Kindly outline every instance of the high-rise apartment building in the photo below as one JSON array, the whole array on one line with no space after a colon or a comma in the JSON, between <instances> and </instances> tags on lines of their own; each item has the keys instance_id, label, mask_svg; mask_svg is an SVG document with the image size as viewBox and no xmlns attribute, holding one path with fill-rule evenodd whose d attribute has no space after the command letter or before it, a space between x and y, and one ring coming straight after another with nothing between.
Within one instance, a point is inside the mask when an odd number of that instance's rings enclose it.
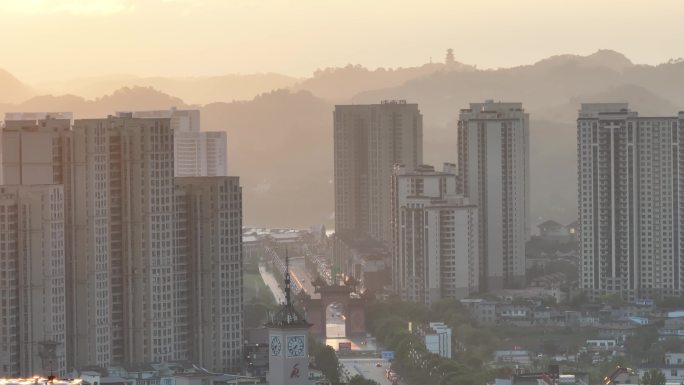
<instances>
[{"instance_id":1,"label":"high-rise apartment building","mask_svg":"<svg viewBox=\"0 0 684 385\"><path fill-rule=\"evenodd\" d=\"M174 178L174 135L169 118L110 117L103 119L76 120L72 130L69 119L7 120L2 133L3 157L2 166L5 182L29 187L53 184L63 190L63 257L66 261L66 340L56 347L67 354L66 367L98 366L107 367L112 364L194 360L215 371L237 370L241 361L242 338L241 193L237 177Z\"/></svg>"},{"instance_id":2,"label":"high-rise apartment building","mask_svg":"<svg viewBox=\"0 0 684 385\"><path fill-rule=\"evenodd\" d=\"M227 163L227 134L222 131L201 131L200 110L179 110L174 107L168 110L146 111L136 111L128 113L118 113L119 117L129 115L136 118L168 118L174 135L174 175L179 177L194 176L228 176Z\"/></svg>"},{"instance_id":3,"label":"high-rise apartment building","mask_svg":"<svg viewBox=\"0 0 684 385\"><path fill-rule=\"evenodd\" d=\"M679 141L684 134L684 113L669 117L641 117L625 103L582 104L577 121L578 157L578 204L580 220L581 266L581 287L594 297L610 294L618 294L629 300L669 296L682 295L684 269L682 257L684 189L682 189L684 156L680 150Z\"/></svg>"},{"instance_id":4,"label":"high-rise apartment building","mask_svg":"<svg viewBox=\"0 0 684 385\"><path fill-rule=\"evenodd\" d=\"M178 301L175 322L177 339L190 346L177 346L175 350L192 352L188 359L211 371L229 373L235 373L241 371L243 309L242 304L243 287L242 274L242 231L241 190L238 177L185 177L176 179L176 232L175 243L179 246L174 257L177 266L174 270L174 300Z\"/></svg>"},{"instance_id":5,"label":"high-rise apartment building","mask_svg":"<svg viewBox=\"0 0 684 385\"><path fill-rule=\"evenodd\" d=\"M420 166L411 172L401 165L395 166L392 182L392 202L393 250L392 254L393 288L402 299L429 304L448 298L464 298L478 291L479 267L478 209L473 205L469 204L467 199L456 194L457 185L456 166L452 164L445 164L443 172L435 171L432 166Z\"/></svg>"},{"instance_id":6,"label":"high-rise apartment building","mask_svg":"<svg viewBox=\"0 0 684 385\"><path fill-rule=\"evenodd\" d=\"M422 144L422 117L417 104L409 104L403 101L384 101L380 104L364 105L337 105L334 112L334 172L335 194L335 231L353 230L365 232L389 247L392 241L390 191L392 172L395 164L403 164L410 170L421 164L423 159Z\"/></svg>"},{"instance_id":7,"label":"high-rise apartment building","mask_svg":"<svg viewBox=\"0 0 684 385\"><path fill-rule=\"evenodd\" d=\"M71 128L72 113L7 113L0 137L0 183L7 185L33 186L38 185L62 185L64 200L64 253L66 316L66 344L57 348L67 352L67 366L71 368L73 347L75 298L76 282L75 269L76 263L73 250L75 239L72 229L73 221L73 208L71 196L73 189L72 167L73 143Z\"/></svg>"},{"instance_id":8,"label":"high-rise apartment building","mask_svg":"<svg viewBox=\"0 0 684 385\"><path fill-rule=\"evenodd\" d=\"M529 236L529 184L530 180L529 161L529 117L520 103L507 103L487 101L483 103L471 103L470 108L461 110L458 125L458 145L459 175L461 182L460 191L479 209L480 243L480 287L482 291L525 285L525 244Z\"/></svg>"},{"instance_id":9,"label":"high-rise apartment building","mask_svg":"<svg viewBox=\"0 0 684 385\"><path fill-rule=\"evenodd\" d=\"M31 377L35 375L66 375L66 331L67 313L66 308L65 261L64 195L62 185L35 185L31 186L9 185L0 185L0 377Z\"/></svg>"},{"instance_id":10,"label":"high-rise apartment building","mask_svg":"<svg viewBox=\"0 0 684 385\"><path fill-rule=\"evenodd\" d=\"M227 144L226 133L217 131L211 132L190 132L174 131L175 176L181 177L192 176L227 176Z\"/></svg>"},{"instance_id":11,"label":"high-rise apartment building","mask_svg":"<svg viewBox=\"0 0 684 385\"><path fill-rule=\"evenodd\" d=\"M168 119L109 118L76 120L74 126L74 187L76 244L75 249L77 264L77 302L75 362L81 365L97 365L105 367L114 362L156 362L177 359L174 348L172 272L174 196L173 169L173 136Z\"/></svg>"}]
</instances>

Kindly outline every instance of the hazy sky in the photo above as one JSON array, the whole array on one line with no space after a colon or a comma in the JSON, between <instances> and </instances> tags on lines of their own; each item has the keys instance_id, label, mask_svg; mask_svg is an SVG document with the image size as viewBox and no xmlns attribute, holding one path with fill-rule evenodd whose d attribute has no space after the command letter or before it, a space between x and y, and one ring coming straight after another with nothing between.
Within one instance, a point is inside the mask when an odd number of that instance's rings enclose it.
<instances>
[{"instance_id":1,"label":"hazy sky","mask_svg":"<svg viewBox=\"0 0 684 385\"><path fill-rule=\"evenodd\" d=\"M481 67L498 67L530 63L547 56L563 53L588 54L600 48L611 48L622 52L636 62L653 64L684 55L683 0L412 0L33 0L0 0L0 66L27 82L116 73L183 76L235 73L278 72L298 76L308 75L317 68L358 63L371 67L390 67L419 65L430 60L443 61L445 48L454 48L456 60Z\"/></svg>"}]
</instances>

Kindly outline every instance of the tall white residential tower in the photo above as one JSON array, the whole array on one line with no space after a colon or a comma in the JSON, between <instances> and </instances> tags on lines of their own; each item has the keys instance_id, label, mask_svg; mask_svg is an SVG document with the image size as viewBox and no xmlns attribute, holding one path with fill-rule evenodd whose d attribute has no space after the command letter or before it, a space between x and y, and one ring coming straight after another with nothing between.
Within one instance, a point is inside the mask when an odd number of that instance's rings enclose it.
<instances>
[{"instance_id":1,"label":"tall white residential tower","mask_svg":"<svg viewBox=\"0 0 684 385\"><path fill-rule=\"evenodd\" d=\"M684 268L681 251L684 246L684 186L684 157L679 146L684 130L684 113L668 117L639 117L637 112L631 111L626 103L582 104L577 121L578 176L578 201L580 221L581 265L581 287L594 297L610 294L618 294L629 300L669 296L682 295Z\"/></svg>"},{"instance_id":2,"label":"tall white residential tower","mask_svg":"<svg viewBox=\"0 0 684 385\"><path fill-rule=\"evenodd\" d=\"M529 160L529 117L520 103L508 103L487 101L483 103L471 103L470 108L461 110L458 125L458 144L459 176L462 183L460 190L479 209L480 241L480 287L482 291L525 285L525 244L529 236L529 185L530 181Z\"/></svg>"}]
</instances>

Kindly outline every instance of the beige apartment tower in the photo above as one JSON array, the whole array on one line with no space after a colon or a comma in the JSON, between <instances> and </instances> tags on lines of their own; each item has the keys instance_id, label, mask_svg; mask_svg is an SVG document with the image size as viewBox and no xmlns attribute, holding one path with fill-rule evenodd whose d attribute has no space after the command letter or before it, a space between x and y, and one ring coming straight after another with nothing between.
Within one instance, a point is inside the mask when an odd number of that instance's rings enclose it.
<instances>
[{"instance_id":1,"label":"beige apartment tower","mask_svg":"<svg viewBox=\"0 0 684 385\"><path fill-rule=\"evenodd\" d=\"M7 185L33 186L38 185L61 185L63 190L63 217L64 235L63 244L65 284L66 318L66 340L60 348L66 353L67 367L72 366L74 312L75 308L75 269L76 263L73 252L74 240L72 228L73 210L71 196L73 189L72 169L73 143L71 128L71 113L7 113L0 137L0 183Z\"/></svg>"},{"instance_id":2,"label":"beige apartment tower","mask_svg":"<svg viewBox=\"0 0 684 385\"><path fill-rule=\"evenodd\" d=\"M176 189L176 246L174 276L174 297L178 299L175 323L177 340L190 345L176 347L177 352L188 351L193 353L187 359L211 371L226 373L240 372L241 368L243 310L242 303L243 288L242 273L242 233L241 190L238 177L184 177L175 179Z\"/></svg>"},{"instance_id":3,"label":"beige apartment tower","mask_svg":"<svg viewBox=\"0 0 684 385\"><path fill-rule=\"evenodd\" d=\"M7 120L2 133L2 168L4 181L29 190L54 184L63 199L60 208L61 241L53 252L62 256L63 318L57 345L41 345L41 356L51 355L45 349L57 351L57 369L90 366L106 367L119 364L187 360L199 363L209 370L231 372L239 371L242 355L242 302L241 191L237 177L174 178L174 137L170 118L135 118L128 116L76 120L72 128L70 119ZM18 368L39 368L29 361L36 355L18 356L17 364L7 365L7 373L17 373ZM42 319L40 309L32 308L28 318ZM32 225L39 226L41 217L32 216ZM26 351L7 347L10 355ZM0 216L0 220L17 220L16 216ZM43 226L56 226L43 217ZM9 202L18 200L14 192ZM4 292L16 298L16 292ZM0 236L0 243L10 238Z\"/></svg>"},{"instance_id":4,"label":"beige apartment tower","mask_svg":"<svg viewBox=\"0 0 684 385\"><path fill-rule=\"evenodd\" d=\"M75 218L77 274L77 302L80 310L76 319L76 364L107 366L115 362L158 362L176 359L178 353L174 348L172 272L174 195L173 172L173 138L168 119L109 118L76 120L74 126L74 184Z\"/></svg>"},{"instance_id":5,"label":"beige apartment tower","mask_svg":"<svg viewBox=\"0 0 684 385\"><path fill-rule=\"evenodd\" d=\"M65 261L64 195L62 186L56 185L0 185L0 294L0 377L31 377L35 375L66 375L67 366L66 331L67 314L66 310Z\"/></svg>"},{"instance_id":6,"label":"beige apartment tower","mask_svg":"<svg viewBox=\"0 0 684 385\"><path fill-rule=\"evenodd\" d=\"M410 170L421 164L423 159L422 145L423 137L422 117L417 104L410 104L400 100L368 105L336 105L334 113L334 153L335 231L354 230L364 232L390 247L392 241L390 185L394 164L403 164Z\"/></svg>"},{"instance_id":7,"label":"beige apartment tower","mask_svg":"<svg viewBox=\"0 0 684 385\"><path fill-rule=\"evenodd\" d=\"M529 191L530 179L529 156L529 116L524 110L521 103L494 102L490 100L483 103L471 103L469 108L460 110L458 126L458 162L461 185L460 190L479 209L480 243L480 290L485 291L525 286L525 244L529 237L529 212L530 206Z\"/></svg>"}]
</instances>

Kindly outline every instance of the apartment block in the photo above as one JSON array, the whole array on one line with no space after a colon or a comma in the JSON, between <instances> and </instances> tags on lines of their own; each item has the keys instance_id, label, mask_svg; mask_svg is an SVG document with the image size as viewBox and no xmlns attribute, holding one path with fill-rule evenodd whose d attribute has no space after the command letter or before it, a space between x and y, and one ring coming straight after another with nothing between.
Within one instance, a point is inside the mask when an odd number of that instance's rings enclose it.
<instances>
[{"instance_id":1,"label":"apartment block","mask_svg":"<svg viewBox=\"0 0 684 385\"><path fill-rule=\"evenodd\" d=\"M62 276L65 318L62 339L50 347L65 357L59 368L87 367L185 360L201 363L205 368L216 371L237 372L242 358L242 296L241 189L237 177L174 177L174 121L169 118L133 118L130 113L100 119L77 119L72 128L70 119L6 120L2 133L2 168L5 181L27 189L50 185L60 189L63 198L61 215L62 237L61 249L54 249L63 256ZM19 367L28 367L27 361L50 354L35 349L27 355L19 357ZM175 120L178 129L192 129L195 119ZM24 313L28 318L43 317L37 308ZM7 372L16 373L16 367L8 368ZM42 223L33 217L35 227Z\"/></svg>"},{"instance_id":2,"label":"apartment block","mask_svg":"<svg viewBox=\"0 0 684 385\"><path fill-rule=\"evenodd\" d=\"M525 244L529 237L529 215L530 203L529 194L530 178L529 155L529 116L524 110L521 103L504 103L489 100L483 103L471 103L469 109L461 109L458 125L458 162L460 182L460 192L469 198L471 204L477 205L479 212L480 240L480 291L524 286L525 282Z\"/></svg>"},{"instance_id":3,"label":"apartment block","mask_svg":"<svg viewBox=\"0 0 684 385\"><path fill-rule=\"evenodd\" d=\"M448 298L464 298L478 291L479 269L479 243L478 209L465 198L456 194L457 183L456 166L452 164L445 164L442 172L435 171L433 166L420 166L411 172L401 165L395 166L392 182L392 216L391 223L394 230L392 260L393 286L395 291L402 299L429 304Z\"/></svg>"},{"instance_id":4,"label":"apartment block","mask_svg":"<svg viewBox=\"0 0 684 385\"><path fill-rule=\"evenodd\" d=\"M105 119L90 119L76 120L74 126L74 184L75 218L77 274L77 301L80 310L76 319L76 362L81 365L107 366L114 362L152 362L173 360L179 352L173 350L173 307L172 276L174 195L173 172L173 136L168 119L143 119L110 117Z\"/></svg>"},{"instance_id":5,"label":"apartment block","mask_svg":"<svg viewBox=\"0 0 684 385\"><path fill-rule=\"evenodd\" d=\"M394 100L368 105L336 105L334 113L334 172L335 228L336 232L348 234L366 234L379 241L389 250L392 244L390 183L394 165L400 163L411 169L422 163L422 117L417 104L409 104L402 100ZM345 274L352 273L343 269L350 264L336 251L344 249L338 245L333 256L333 270Z\"/></svg>"},{"instance_id":6,"label":"apartment block","mask_svg":"<svg viewBox=\"0 0 684 385\"><path fill-rule=\"evenodd\" d=\"M176 243L179 247L175 256L178 266L174 271L174 298L180 302L176 304L176 337L191 346L176 348L180 351L188 351L194 353L186 358L213 372L235 373L241 370L243 336L242 327L243 322L242 237L241 189L238 177L185 177L176 179Z\"/></svg>"},{"instance_id":7,"label":"apartment block","mask_svg":"<svg viewBox=\"0 0 684 385\"><path fill-rule=\"evenodd\" d=\"M65 275L65 249L64 194L62 186L56 185L0 185L0 377L31 377L35 375L65 375L67 368L66 358L67 354L66 344L67 320Z\"/></svg>"},{"instance_id":8,"label":"apartment block","mask_svg":"<svg viewBox=\"0 0 684 385\"><path fill-rule=\"evenodd\" d=\"M67 366L73 365L72 354L74 350L74 320L76 280L75 271L76 262L73 251L75 240L73 230L73 208L71 196L73 191L72 159L73 155L73 140L71 128L72 114L67 112L59 113L7 113L0 137L0 184L29 186L40 185L62 185L64 200L64 254L66 313L66 345L59 348L67 352Z\"/></svg>"},{"instance_id":9,"label":"apartment block","mask_svg":"<svg viewBox=\"0 0 684 385\"><path fill-rule=\"evenodd\" d=\"M592 103L582 105L577 118L578 183L578 205L580 221L580 243L581 247L580 286L594 297L610 294L618 294L631 301L641 298L660 298L666 296L680 296L682 292L684 271L682 256L684 191L682 187L684 158L678 142L684 133L684 113L680 112L678 116L654 117L641 117L625 103Z\"/></svg>"},{"instance_id":10,"label":"apartment block","mask_svg":"<svg viewBox=\"0 0 684 385\"><path fill-rule=\"evenodd\" d=\"M170 127L174 134L174 175L179 177L194 176L228 176L227 155L227 134L223 131L201 131L200 110L179 110L175 108L167 110L122 112L118 113L119 116L150 119L166 118L170 119Z\"/></svg>"}]
</instances>

